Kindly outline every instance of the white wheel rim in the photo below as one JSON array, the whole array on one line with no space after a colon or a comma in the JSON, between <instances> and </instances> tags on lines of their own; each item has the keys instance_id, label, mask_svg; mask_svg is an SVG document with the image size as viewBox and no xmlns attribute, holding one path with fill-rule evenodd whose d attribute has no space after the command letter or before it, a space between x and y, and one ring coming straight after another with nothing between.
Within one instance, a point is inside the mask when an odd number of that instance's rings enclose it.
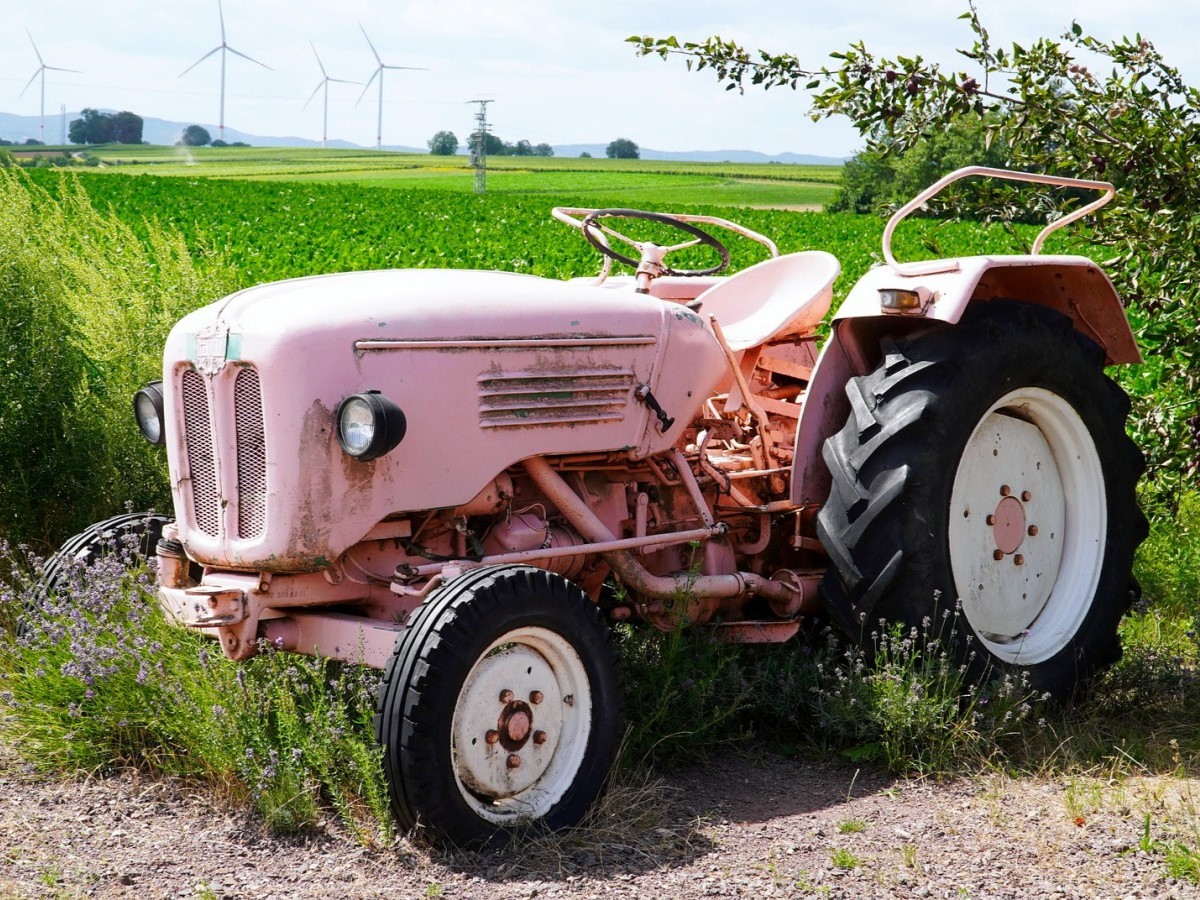
<instances>
[{"instance_id":1,"label":"white wheel rim","mask_svg":"<svg viewBox=\"0 0 1200 900\"><path fill-rule=\"evenodd\" d=\"M1017 665L1038 663L1053 657L1072 641L1088 612L1099 582L1107 528L1107 508L1104 478L1099 456L1087 427L1068 402L1048 390L1030 387L1010 392L994 403L972 432L955 473L949 513L949 545L953 578L965 617L986 650L1001 661Z\"/></svg>"},{"instance_id":2,"label":"white wheel rim","mask_svg":"<svg viewBox=\"0 0 1200 900\"><path fill-rule=\"evenodd\" d=\"M508 632L489 646L469 671L456 703L452 726L452 752L456 781L463 796L475 813L493 824L508 825L545 816L573 784L584 759L592 722L592 692L583 661L567 638L541 627L525 627Z\"/></svg>"}]
</instances>

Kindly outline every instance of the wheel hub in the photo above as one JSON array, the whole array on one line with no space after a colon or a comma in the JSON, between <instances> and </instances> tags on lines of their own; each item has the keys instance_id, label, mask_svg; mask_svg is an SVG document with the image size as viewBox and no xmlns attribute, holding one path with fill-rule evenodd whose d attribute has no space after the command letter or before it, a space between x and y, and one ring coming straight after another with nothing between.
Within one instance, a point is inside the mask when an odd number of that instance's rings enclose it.
<instances>
[{"instance_id":1,"label":"wheel hub","mask_svg":"<svg viewBox=\"0 0 1200 900\"><path fill-rule=\"evenodd\" d=\"M500 736L499 743L506 749L512 751L519 750L528 740L531 730L533 719L533 713L528 704L522 701L512 701L506 705L500 715L497 725L497 730Z\"/></svg>"},{"instance_id":2,"label":"wheel hub","mask_svg":"<svg viewBox=\"0 0 1200 900\"><path fill-rule=\"evenodd\" d=\"M992 517L993 536L997 547L1005 555L1014 553L1020 546L1026 534L1026 519L1024 507L1021 502L1012 496L1006 496L1000 500Z\"/></svg>"}]
</instances>

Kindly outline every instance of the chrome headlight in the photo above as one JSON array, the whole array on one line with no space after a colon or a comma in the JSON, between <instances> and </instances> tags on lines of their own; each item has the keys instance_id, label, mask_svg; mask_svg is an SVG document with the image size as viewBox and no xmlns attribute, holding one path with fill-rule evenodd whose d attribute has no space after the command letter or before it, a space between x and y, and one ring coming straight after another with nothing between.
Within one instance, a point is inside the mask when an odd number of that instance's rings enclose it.
<instances>
[{"instance_id":1,"label":"chrome headlight","mask_svg":"<svg viewBox=\"0 0 1200 900\"><path fill-rule=\"evenodd\" d=\"M160 445L165 442L165 422L162 387L162 381L157 381L148 384L136 392L133 399L133 409L139 429L145 439L150 443Z\"/></svg>"},{"instance_id":2,"label":"chrome headlight","mask_svg":"<svg viewBox=\"0 0 1200 900\"><path fill-rule=\"evenodd\" d=\"M349 396L340 404L336 416L336 431L339 444L347 455L363 461L374 460L395 448L405 437L407 424L405 416L399 406L376 391L370 391Z\"/></svg>"}]
</instances>

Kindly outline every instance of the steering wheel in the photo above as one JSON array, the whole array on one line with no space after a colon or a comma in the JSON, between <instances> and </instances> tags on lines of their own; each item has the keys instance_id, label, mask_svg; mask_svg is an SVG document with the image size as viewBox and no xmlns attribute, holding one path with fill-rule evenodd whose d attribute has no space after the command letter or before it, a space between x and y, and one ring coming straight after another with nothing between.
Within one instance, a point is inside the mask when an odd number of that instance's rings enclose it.
<instances>
[{"instance_id":1,"label":"steering wheel","mask_svg":"<svg viewBox=\"0 0 1200 900\"><path fill-rule=\"evenodd\" d=\"M730 259L728 249L714 236L687 222L669 215L630 209L606 208L592 211L582 220L581 229L586 239L604 255L637 269L650 262L658 269L652 274L693 277L716 274L728 267ZM627 237L599 220L608 218L641 219L666 225L691 235L693 239L679 244L663 247ZM713 248L721 256L718 265L703 269L679 270L666 267L661 261L667 253L699 245L705 245ZM636 259L614 249L603 239L604 235L613 237L636 249L640 256ZM647 254L647 247L653 247L651 253Z\"/></svg>"}]
</instances>

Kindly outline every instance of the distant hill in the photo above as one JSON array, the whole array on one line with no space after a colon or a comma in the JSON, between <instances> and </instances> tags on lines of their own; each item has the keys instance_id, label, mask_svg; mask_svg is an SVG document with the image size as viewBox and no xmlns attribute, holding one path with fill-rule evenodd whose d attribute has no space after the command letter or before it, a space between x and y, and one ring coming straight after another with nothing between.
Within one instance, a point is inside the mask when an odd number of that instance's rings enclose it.
<instances>
[{"instance_id":1,"label":"distant hill","mask_svg":"<svg viewBox=\"0 0 1200 900\"><path fill-rule=\"evenodd\" d=\"M841 165L845 158L789 153L771 155L749 150L733 150L661 151L643 147L640 158L650 160L749 163L776 163L822 165ZM192 124L201 124L215 138L218 134L218 126L207 123L179 122L144 117L143 137L146 143L170 146L178 142L185 128ZM267 136L252 134L228 127L225 131L225 140L230 143L241 142L261 147L319 147L321 142L293 136ZM39 117L0 113L0 139L21 143L30 138L37 138L39 133ZM604 158L607 144L570 144L553 147L556 157L575 158L585 151L595 158ZM60 144L64 131L62 115L46 117L46 143ZM342 140L329 140L326 146L338 149L365 149L360 145ZM383 149L401 152L426 153L428 148L391 145ZM82 116L78 112L67 112L66 124Z\"/></svg>"},{"instance_id":2,"label":"distant hill","mask_svg":"<svg viewBox=\"0 0 1200 900\"><path fill-rule=\"evenodd\" d=\"M218 126L210 123L176 122L144 116L143 139L150 144L171 146L179 141L183 132L189 125L200 124L215 138L218 134ZM282 147L319 147L321 142L294 136L264 136L247 133L227 126L225 130L225 140L230 143L241 141L255 146ZM38 137L40 117L15 115L0 112L0 139L19 142ZM59 144L63 135L62 116L46 116L46 143ZM344 140L329 140L326 146L339 149L363 149L358 145ZM426 153L428 148L420 147L390 146L385 149L403 152ZM67 126L72 121L81 117L81 112L67 112L66 117ZM113 110L100 110L107 113Z\"/></svg>"},{"instance_id":3,"label":"distant hill","mask_svg":"<svg viewBox=\"0 0 1200 900\"><path fill-rule=\"evenodd\" d=\"M651 160L710 162L755 163L778 163L812 165L842 165L846 160L842 157L831 157L793 153L789 152L772 155L750 150L727 150L663 151L641 146L639 158ZM607 144L573 144L554 147L555 155L562 157L577 157L585 151L595 158L604 158Z\"/></svg>"}]
</instances>

